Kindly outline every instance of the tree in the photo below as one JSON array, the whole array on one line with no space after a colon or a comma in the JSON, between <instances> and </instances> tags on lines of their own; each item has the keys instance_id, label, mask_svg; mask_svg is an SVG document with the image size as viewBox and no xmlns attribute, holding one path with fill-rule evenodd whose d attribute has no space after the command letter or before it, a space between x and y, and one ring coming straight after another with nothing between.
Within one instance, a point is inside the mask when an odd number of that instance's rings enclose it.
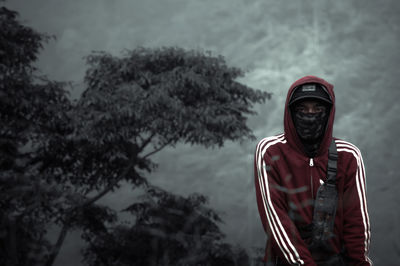
<instances>
[{"instance_id":1,"label":"tree","mask_svg":"<svg viewBox=\"0 0 400 266\"><path fill-rule=\"evenodd\" d=\"M177 196L150 185L141 200L124 209L134 215L134 224L130 226L120 224L101 232L85 232L84 237L89 243L88 247L84 250L85 262L89 265L163 265L238 265L242 266L249 265L249 258L244 250L240 248L234 248L223 241L224 236L220 230L217 223L221 221L218 215L213 210L206 207L206 198L201 195L194 194L188 197Z\"/></svg>"},{"instance_id":2,"label":"tree","mask_svg":"<svg viewBox=\"0 0 400 266\"><path fill-rule=\"evenodd\" d=\"M253 115L252 104L264 102L269 94L254 90L238 82L237 78L244 74L240 69L228 67L223 58L199 51L189 51L176 47L155 49L139 48L128 51L120 58L104 52L93 53L87 57L88 68L85 78L85 91L76 103L69 99L63 83L55 82L37 74L33 64L42 45L49 37L20 24L17 19L17 13L2 7L0 11L1 28L0 43L1 73L0 78L1 114L0 143L1 147L0 184L1 223L4 229L0 231L0 264L5 265L52 265L69 230L75 228L91 234L89 239L100 239L104 231L118 234L118 230L108 228L118 220L115 211L97 204L98 200L108 193L116 190L122 181L132 184L133 188L140 186L150 187L144 175L154 170L156 166L150 159L152 155L179 142L210 147L221 147L226 140L238 141L254 137L246 124L247 115ZM51 244L46 238L46 227L52 223L61 227L56 244Z\"/></svg>"},{"instance_id":3,"label":"tree","mask_svg":"<svg viewBox=\"0 0 400 266\"><path fill-rule=\"evenodd\" d=\"M104 195L117 187L119 182L124 180L136 186L145 183L144 173L152 170L155 166L148 158L168 145L172 146L180 141L208 146L222 146L225 140L237 141L252 137L251 130L247 127L245 114L254 114L251 110L252 103L264 101L268 94L253 90L234 80L243 74L241 70L228 67L222 57L217 57L194 51L188 51L178 48L169 48L153 49L139 48L126 53L125 57L119 58L103 52L94 53L86 58L89 65L85 79L87 87L72 113L74 132L68 136L70 142L68 151L73 153L67 158L59 158L57 168L65 168L66 164L72 166L60 174L59 178L77 184L83 197L80 204L70 207L76 209L92 204ZM99 191L95 197L87 198L88 192ZM67 154L63 151L54 154ZM69 223L63 223L65 228Z\"/></svg>"},{"instance_id":4,"label":"tree","mask_svg":"<svg viewBox=\"0 0 400 266\"><path fill-rule=\"evenodd\" d=\"M51 211L46 206L55 195L46 184L46 176L40 174L40 168L44 161L39 154L39 150L45 148L47 140L55 138L67 130L67 120L62 120L71 106L61 83L52 82L43 77L36 75L36 70L32 64L37 58L38 51L42 48L42 43L50 37L38 33L30 28L22 25L16 20L17 13L1 6L0 11L0 78L0 203L0 265L35 265L42 262L51 244L45 239L46 224L50 222Z\"/></svg>"}]
</instances>

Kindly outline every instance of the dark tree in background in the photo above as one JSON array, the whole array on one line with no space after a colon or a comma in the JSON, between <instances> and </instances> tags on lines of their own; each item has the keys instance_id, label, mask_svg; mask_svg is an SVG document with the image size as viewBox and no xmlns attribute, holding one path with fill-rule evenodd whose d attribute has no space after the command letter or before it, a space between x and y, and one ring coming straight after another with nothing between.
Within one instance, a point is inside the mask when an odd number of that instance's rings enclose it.
<instances>
[{"instance_id":1,"label":"dark tree in background","mask_svg":"<svg viewBox=\"0 0 400 266\"><path fill-rule=\"evenodd\" d=\"M43 263L51 245L45 238L47 225L53 222L53 215L56 211L53 199L57 199L62 195L51 187L55 185L53 178L46 169L47 155L46 150L50 148L50 143L72 132L69 127L67 114L71 106L61 83L53 82L37 75L35 69L32 64L36 59L43 42L47 40L47 36L39 34L30 28L22 25L16 20L17 13L1 6L0 14L0 160L0 265L34 265Z\"/></svg>"},{"instance_id":2,"label":"dark tree in background","mask_svg":"<svg viewBox=\"0 0 400 266\"><path fill-rule=\"evenodd\" d=\"M69 229L79 229L88 245L84 252L85 262L89 265L189 265L193 263L203 265L243 265L248 258L245 252L224 242L217 224L220 220L217 214L206 206L206 199L199 194L186 198L177 196L149 184L145 176L157 167L150 159L152 155L179 142L210 147L221 147L226 140L239 141L254 137L246 124L246 115L253 115L252 104L264 102L269 94L254 90L236 81L244 74L240 69L228 67L223 58L199 51L189 51L175 47L154 49L139 48L125 52L121 58L102 52L93 53L87 57L88 68L85 78L85 89L78 101L71 101L66 92L66 84L55 82L38 75L33 65L42 46L48 37L20 24L17 19L17 13L2 7L0 11L1 32L0 37L0 144L1 148L0 169L0 265L53 265ZM144 200L134 203L125 210L132 213L132 224L127 225L120 222L116 211L96 202L108 193L115 193L121 183L144 190ZM55 243L48 242L46 228L55 224L61 229Z\"/></svg>"},{"instance_id":3,"label":"dark tree in background","mask_svg":"<svg viewBox=\"0 0 400 266\"><path fill-rule=\"evenodd\" d=\"M243 249L235 247L223 242L224 236L216 223L221 221L219 216L212 210L204 206L206 199L203 195L193 195L186 198L174 195L156 187L151 187L146 191L141 200L131 205L125 210L132 213L135 221L133 226L119 225L101 233L88 233L83 236L90 243L84 252L85 260L88 265L135 265L219 265L249 265L249 257Z\"/></svg>"}]
</instances>

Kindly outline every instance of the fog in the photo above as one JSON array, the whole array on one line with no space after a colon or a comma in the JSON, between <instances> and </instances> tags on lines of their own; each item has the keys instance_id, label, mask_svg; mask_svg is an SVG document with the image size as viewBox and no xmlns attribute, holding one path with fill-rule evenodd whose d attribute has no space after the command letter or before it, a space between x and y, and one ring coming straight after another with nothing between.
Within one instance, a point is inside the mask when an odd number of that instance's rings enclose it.
<instances>
[{"instance_id":1,"label":"fog","mask_svg":"<svg viewBox=\"0 0 400 266\"><path fill-rule=\"evenodd\" d=\"M208 50L217 55L223 55L229 64L246 70L246 75L240 81L250 87L271 92L273 97L263 105L254 106L259 115L251 117L248 122L258 140L239 143L226 143L222 149L207 149L197 146L179 145L159 153L155 159L160 167L148 177L150 181L172 192L183 195L198 192L208 196L212 207L220 213L224 221L222 228L230 242L238 244L248 249L264 246L265 237L258 214L255 197L252 163L256 143L263 137L283 132L283 108L287 91L292 82L303 76L311 74L319 76L334 84L337 101L334 135L358 145L363 155L367 173L367 192L372 233L371 256L376 265L395 265L400 259L400 218L397 195L400 188L400 176L396 167L399 161L400 106L398 102L400 91L397 85L400 74L400 15L400 3L396 1L349 1L345 0L333 1L213 0L87 0L77 1L43 0L30 1L14 0L6 2L6 6L19 12L21 20L38 31L54 35L56 39L45 45L38 62L38 68L52 79L63 81L72 81L71 95L77 98L82 91L83 77L86 69L84 57L94 50L104 50L118 56L124 49L132 49L138 46L152 47L167 46L177 46L189 49ZM82 245L79 239L79 233L75 232L69 235L55 265L77 265L81 259L79 249ZM122 187L117 194L108 196L103 202L121 209L133 198L130 187Z\"/></svg>"}]
</instances>

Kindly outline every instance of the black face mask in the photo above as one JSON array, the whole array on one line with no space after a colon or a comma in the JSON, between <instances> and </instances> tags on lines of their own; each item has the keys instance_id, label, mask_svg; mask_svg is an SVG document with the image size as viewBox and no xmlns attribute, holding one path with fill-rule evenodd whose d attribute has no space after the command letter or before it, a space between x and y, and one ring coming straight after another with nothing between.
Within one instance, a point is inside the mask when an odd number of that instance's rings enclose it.
<instances>
[{"instance_id":1,"label":"black face mask","mask_svg":"<svg viewBox=\"0 0 400 266\"><path fill-rule=\"evenodd\" d=\"M297 133L301 140L305 148L305 150L308 156L313 157L315 156L325 131L329 115L329 110L324 111L316 113L306 113L293 111L292 114L293 120Z\"/></svg>"}]
</instances>

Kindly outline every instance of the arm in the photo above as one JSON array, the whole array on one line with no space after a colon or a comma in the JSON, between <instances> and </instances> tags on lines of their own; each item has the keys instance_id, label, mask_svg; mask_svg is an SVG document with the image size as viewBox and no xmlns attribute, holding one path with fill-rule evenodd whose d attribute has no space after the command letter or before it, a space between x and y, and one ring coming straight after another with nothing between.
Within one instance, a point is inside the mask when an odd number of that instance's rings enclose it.
<instances>
[{"instance_id":1,"label":"arm","mask_svg":"<svg viewBox=\"0 0 400 266\"><path fill-rule=\"evenodd\" d=\"M344 215L344 221L343 236L346 253L352 264L350 265L372 265L372 263L368 256L370 241L370 227L367 206L366 192L365 171L361 154L357 148L353 146L354 147L346 147L347 151L353 153L354 159L349 168L348 174L345 181L343 201Z\"/></svg>"},{"instance_id":2,"label":"arm","mask_svg":"<svg viewBox=\"0 0 400 266\"><path fill-rule=\"evenodd\" d=\"M279 258L286 261L289 265L316 265L307 247L306 243L302 240L298 231L288 214L288 204L286 201L285 193L278 189L279 184L281 183L279 174L275 172L271 166L267 153L267 148L277 142L270 139L264 139L257 147L255 158L254 167L257 203L262 223L271 243L272 249Z\"/></svg>"}]
</instances>

